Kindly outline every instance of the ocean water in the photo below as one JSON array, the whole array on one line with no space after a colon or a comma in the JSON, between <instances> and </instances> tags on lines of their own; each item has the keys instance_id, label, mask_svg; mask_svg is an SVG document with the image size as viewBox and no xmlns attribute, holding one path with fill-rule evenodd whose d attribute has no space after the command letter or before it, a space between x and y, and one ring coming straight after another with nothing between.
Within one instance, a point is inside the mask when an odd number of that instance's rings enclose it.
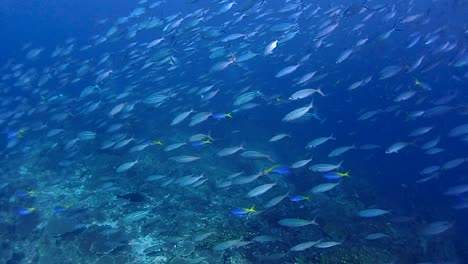
<instances>
[{"instance_id":1,"label":"ocean water","mask_svg":"<svg viewBox=\"0 0 468 264\"><path fill-rule=\"evenodd\" d=\"M231 0L117 1L56 1L4 1L1 6L0 102L0 205L1 263L360 263L468 263L468 155L468 100L467 0L399 1L376 0L358 1L275 1Z\"/></svg>"}]
</instances>

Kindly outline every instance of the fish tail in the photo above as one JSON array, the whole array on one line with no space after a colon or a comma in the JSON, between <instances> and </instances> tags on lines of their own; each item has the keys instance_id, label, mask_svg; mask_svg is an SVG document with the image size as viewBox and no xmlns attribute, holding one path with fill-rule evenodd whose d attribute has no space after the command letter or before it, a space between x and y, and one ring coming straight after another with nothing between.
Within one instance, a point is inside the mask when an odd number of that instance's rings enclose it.
<instances>
[{"instance_id":1,"label":"fish tail","mask_svg":"<svg viewBox=\"0 0 468 264\"><path fill-rule=\"evenodd\" d=\"M322 96L326 96L321 89L322 88L318 88L317 90L316 88L316 92L320 94Z\"/></svg>"}]
</instances>

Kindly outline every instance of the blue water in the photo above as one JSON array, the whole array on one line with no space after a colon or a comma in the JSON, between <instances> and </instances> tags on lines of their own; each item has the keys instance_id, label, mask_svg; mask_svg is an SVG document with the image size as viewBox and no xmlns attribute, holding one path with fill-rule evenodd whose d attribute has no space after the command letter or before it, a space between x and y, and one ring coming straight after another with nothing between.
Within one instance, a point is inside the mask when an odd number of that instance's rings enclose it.
<instances>
[{"instance_id":1,"label":"blue water","mask_svg":"<svg viewBox=\"0 0 468 264\"><path fill-rule=\"evenodd\" d=\"M468 263L467 223L468 187L467 170L468 118L467 98L468 70L466 1L306 1L175 1L6 1L1 5L0 104L1 219L0 232L2 239L0 263ZM326 180L326 172L350 173L337 180ZM306 147L312 140L330 136L334 137L313 148ZM295 100L288 98L302 89L317 89ZM297 69L281 77L276 77L283 68L296 65ZM349 150L334 157L329 155L334 149L350 146ZM248 61L238 61L248 51L257 54ZM177 124L174 119L185 112L188 116ZM295 162L311 159L304 166L294 167ZM399 151L391 148L398 141L403 144ZM193 120L205 111L207 119ZM384 77L387 67L397 71ZM428 128L413 137L413 130ZM324 163L330 168L313 169ZM284 30L274 30L284 22ZM338 58L348 50L349 57ZM276 40L276 47L266 50ZM433 147L423 147L434 140ZM311 103L310 109L298 113Z\"/></svg>"}]
</instances>

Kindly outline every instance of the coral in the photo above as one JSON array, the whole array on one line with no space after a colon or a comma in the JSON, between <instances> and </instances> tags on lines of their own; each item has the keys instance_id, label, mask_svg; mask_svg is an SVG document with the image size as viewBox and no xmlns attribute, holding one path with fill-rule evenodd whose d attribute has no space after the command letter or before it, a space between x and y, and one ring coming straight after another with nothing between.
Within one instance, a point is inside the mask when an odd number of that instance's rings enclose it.
<instances>
[{"instance_id":1,"label":"coral","mask_svg":"<svg viewBox=\"0 0 468 264\"><path fill-rule=\"evenodd\" d=\"M368 247L354 247L350 248L345 247L332 250L325 250L320 252L320 259L318 263L323 264L341 264L350 263L371 264L383 262L392 260L392 255L386 252L385 249L380 249Z\"/></svg>"},{"instance_id":2,"label":"coral","mask_svg":"<svg viewBox=\"0 0 468 264\"><path fill-rule=\"evenodd\" d=\"M195 246L194 242L190 241L181 241L177 243L173 251L173 254L178 257L182 256L185 257L190 255L195 250Z\"/></svg>"}]
</instances>

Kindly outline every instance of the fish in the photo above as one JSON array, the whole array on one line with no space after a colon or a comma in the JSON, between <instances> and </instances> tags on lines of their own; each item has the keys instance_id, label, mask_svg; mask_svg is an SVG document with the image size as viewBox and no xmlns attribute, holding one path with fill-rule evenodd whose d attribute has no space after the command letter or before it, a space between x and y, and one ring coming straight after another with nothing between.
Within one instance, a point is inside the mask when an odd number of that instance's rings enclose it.
<instances>
[{"instance_id":1,"label":"fish","mask_svg":"<svg viewBox=\"0 0 468 264\"><path fill-rule=\"evenodd\" d=\"M63 133L65 131L62 129L53 129L49 131L46 135L46 137L52 137L59 134L59 133ZM9 138L13 138L13 135L12 137L10 133L8 136ZM16 134L15 135L16 137Z\"/></svg>"},{"instance_id":2,"label":"fish","mask_svg":"<svg viewBox=\"0 0 468 264\"><path fill-rule=\"evenodd\" d=\"M460 125L451 129L448 134L449 137L459 137L468 134L468 124L464 124Z\"/></svg>"},{"instance_id":3,"label":"fish","mask_svg":"<svg viewBox=\"0 0 468 264\"><path fill-rule=\"evenodd\" d=\"M291 135L283 133L279 134L278 134L269 139L269 142L276 142L280 140L288 137L291 138Z\"/></svg>"},{"instance_id":4,"label":"fish","mask_svg":"<svg viewBox=\"0 0 468 264\"><path fill-rule=\"evenodd\" d=\"M212 141L208 139L209 140L197 141L191 142L191 145L194 147L202 147L213 143Z\"/></svg>"},{"instance_id":5,"label":"fish","mask_svg":"<svg viewBox=\"0 0 468 264\"><path fill-rule=\"evenodd\" d=\"M354 51L353 47L348 49L344 50L339 56L336 61L337 64L341 63L350 57L350 56Z\"/></svg>"},{"instance_id":6,"label":"fish","mask_svg":"<svg viewBox=\"0 0 468 264\"><path fill-rule=\"evenodd\" d=\"M302 76L297 82L298 85L301 85L306 83L310 80L316 75L317 71L312 71ZM320 90L319 92L320 88L318 89L303 89L306 90L314 90L312 91L308 91L303 93L307 94L309 92L313 92L313 93L317 92L323 96L321 91ZM289 96L291 97L289 98L294 97L293 98L297 96L301 97L302 93L301 95L302 92L298 91L295 93L299 92L299 94L295 96ZM289 99L292 100L297 100L297 99ZM302 99L303 98L298 98L298 99ZM308 94L306 97L309 96Z\"/></svg>"},{"instance_id":7,"label":"fish","mask_svg":"<svg viewBox=\"0 0 468 264\"><path fill-rule=\"evenodd\" d=\"M330 140L335 140L337 139L333 137L333 134L327 137L323 137L317 138L313 140L308 143L307 144L305 148L308 149L312 149L318 147L318 146L323 144Z\"/></svg>"},{"instance_id":8,"label":"fish","mask_svg":"<svg viewBox=\"0 0 468 264\"><path fill-rule=\"evenodd\" d=\"M284 76L288 75L296 71L301 65L302 64L297 64L295 65L291 65L284 68L279 71L275 76L276 78L280 78Z\"/></svg>"},{"instance_id":9,"label":"fish","mask_svg":"<svg viewBox=\"0 0 468 264\"><path fill-rule=\"evenodd\" d=\"M322 92L321 88L317 88L319 89L305 89L299 90L289 96L288 100L298 100L306 98L316 93L321 94L319 95L324 96L326 95Z\"/></svg>"},{"instance_id":10,"label":"fish","mask_svg":"<svg viewBox=\"0 0 468 264\"><path fill-rule=\"evenodd\" d=\"M110 259L130 247L143 258L160 258L163 253L173 262L211 262L239 262L289 263L351 258L350 262L364 262L360 249L375 251L371 262L402 260L436 262L462 260L463 247L463 217L468 206L467 176L468 110L467 104L468 54L465 0L441 1L271 1L241 0L189 1L139 0L118 6L119 14L109 13L97 21L82 19L80 26L73 22L84 15L77 9L60 18L68 31L64 34L53 27L41 27L41 34L29 34L27 45L10 45L8 32L30 32L25 23L9 23L3 30L6 47L0 67L0 171L3 175L0 190L4 197L6 227L41 223L31 236L20 236L32 244L42 241L38 232L48 220L45 232L60 226L94 242L88 254ZM63 10L63 1L42 1L40 12L27 12L32 21L55 22L54 10ZM408 204L401 203L397 197L378 192L398 184ZM329 222L323 230L308 224L317 211ZM307 223L305 227L284 228L277 220L302 219ZM7 19L16 9L5 5L1 9ZM346 233L352 240L353 244L335 239ZM92 11L100 3L91 1L84 8ZM244 202L253 203L264 209L241 207ZM394 217L392 211L412 213L405 217ZM390 241L387 234L398 234L398 240ZM378 208L391 203L395 208ZM92 205L85 196L97 200ZM80 31L81 26L94 30ZM383 204L369 205L384 199ZM216 230L205 227L216 224Z\"/></svg>"},{"instance_id":11,"label":"fish","mask_svg":"<svg viewBox=\"0 0 468 264\"><path fill-rule=\"evenodd\" d=\"M215 140L210 136L210 133L206 134L198 134L194 135L189 138L189 142L202 141L207 139L213 141Z\"/></svg>"},{"instance_id":12,"label":"fish","mask_svg":"<svg viewBox=\"0 0 468 264\"><path fill-rule=\"evenodd\" d=\"M415 137L423 135L427 133L433 129L433 127L432 126L428 126L426 127L421 127L414 130L407 136L411 137Z\"/></svg>"},{"instance_id":13,"label":"fish","mask_svg":"<svg viewBox=\"0 0 468 264\"><path fill-rule=\"evenodd\" d=\"M267 202L264 206L266 208L270 208L277 205L278 204L282 201L289 196L289 192L283 195L280 195L276 197L273 198Z\"/></svg>"},{"instance_id":14,"label":"fish","mask_svg":"<svg viewBox=\"0 0 468 264\"><path fill-rule=\"evenodd\" d=\"M250 91L252 92L247 92L242 94L235 98L234 103L233 101L233 106L239 106L244 105L250 102L259 96L261 96L261 93L258 91Z\"/></svg>"},{"instance_id":15,"label":"fish","mask_svg":"<svg viewBox=\"0 0 468 264\"><path fill-rule=\"evenodd\" d=\"M109 116L112 117L118 114L124 109L127 104L126 102L122 103L121 103L113 107L109 113Z\"/></svg>"},{"instance_id":16,"label":"fish","mask_svg":"<svg viewBox=\"0 0 468 264\"><path fill-rule=\"evenodd\" d=\"M260 235L253 238L252 239L253 242L265 243L272 242L280 241L281 240L272 236L266 235Z\"/></svg>"},{"instance_id":17,"label":"fish","mask_svg":"<svg viewBox=\"0 0 468 264\"><path fill-rule=\"evenodd\" d=\"M395 102L399 102L406 101L413 97L415 94L416 96L416 91L406 91L404 92L403 92L397 96L394 100Z\"/></svg>"},{"instance_id":18,"label":"fish","mask_svg":"<svg viewBox=\"0 0 468 264\"><path fill-rule=\"evenodd\" d=\"M78 139L82 141L95 139L96 137L96 132L90 131L83 131L78 134Z\"/></svg>"},{"instance_id":19,"label":"fish","mask_svg":"<svg viewBox=\"0 0 468 264\"><path fill-rule=\"evenodd\" d=\"M444 233L453 227L454 224L452 222L446 221L438 221L427 224L423 229L422 232L423 235L428 236L434 236L439 235Z\"/></svg>"},{"instance_id":20,"label":"fish","mask_svg":"<svg viewBox=\"0 0 468 264\"><path fill-rule=\"evenodd\" d=\"M322 241L322 239L315 241L310 241L301 243L294 246L289 251L296 252L304 251L314 246Z\"/></svg>"},{"instance_id":21,"label":"fish","mask_svg":"<svg viewBox=\"0 0 468 264\"><path fill-rule=\"evenodd\" d=\"M290 199L290 201L296 202L303 201L309 201L310 203L310 197L301 195L294 195L296 196L292 196Z\"/></svg>"},{"instance_id":22,"label":"fish","mask_svg":"<svg viewBox=\"0 0 468 264\"><path fill-rule=\"evenodd\" d=\"M453 169L461 165L467 161L467 159L465 158L455 158L457 159L450 160L446 162L441 166L441 170L448 170Z\"/></svg>"},{"instance_id":23,"label":"fish","mask_svg":"<svg viewBox=\"0 0 468 264\"><path fill-rule=\"evenodd\" d=\"M270 184L265 184L258 186L251 190L247 193L247 197L255 197L261 195L265 193L277 184L275 183L268 183Z\"/></svg>"},{"instance_id":24,"label":"fish","mask_svg":"<svg viewBox=\"0 0 468 264\"><path fill-rule=\"evenodd\" d=\"M240 154L240 155L245 158L254 159L267 159L272 162L274 162L273 161L270 156L257 151L245 151Z\"/></svg>"},{"instance_id":25,"label":"fish","mask_svg":"<svg viewBox=\"0 0 468 264\"><path fill-rule=\"evenodd\" d=\"M379 79L382 80L390 78L396 75L402 71L402 67L398 65L392 65L384 68L380 71L380 75Z\"/></svg>"},{"instance_id":26,"label":"fish","mask_svg":"<svg viewBox=\"0 0 468 264\"><path fill-rule=\"evenodd\" d=\"M248 176L244 176L235 178L232 182L232 184L240 185L245 184L247 184L254 181L264 174L260 171L260 172Z\"/></svg>"},{"instance_id":27,"label":"fish","mask_svg":"<svg viewBox=\"0 0 468 264\"><path fill-rule=\"evenodd\" d=\"M167 152L172 151L181 147L187 144L188 143L182 142L180 143L176 143L169 145L163 149L165 150L163 151Z\"/></svg>"},{"instance_id":28,"label":"fish","mask_svg":"<svg viewBox=\"0 0 468 264\"><path fill-rule=\"evenodd\" d=\"M385 152L386 154L399 153L399 151L403 149L409 145L409 143L403 142L397 142L388 147L387 150Z\"/></svg>"},{"instance_id":29,"label":"fish","mask_svg":"<svg viewBox=\"0 0 468 264\"><path fill-rule=\"evenodd\" d=\"M350 173L349 171L344 173L342 172L330 172L323 175L323 178L330 180L340 179L344 177L350 177L349 173Z\"/></svg>"},{"instance_id":30,"label":"fish","mask_svg":"<svg viewBox=\"0 0 468 264\"><path fill-rule=\"evenodd\" d=\"M305 166L310 162L312 161L312 157L311 159L300 160L293 163L290 167L294 169L297 169Z\"/></svg>"},{"instance_id":31,"label":"fish","mask_svg":"<svg viewBox=\"0 0 468 264\"><path fill-rule=\"evenodd\" d=\"M268 44L265 48L264 53L264 55L271 55L276 48L277 48L278 40L274 40Z\"/></svg>"},{"instance_id":32,"label":"fish","mask_svg":"<svg viewBox=\"0 0 468 264\"><path fill-rule=\"evenodd\" d=\"M285 218L287 219L282 219L278 221L278 224L282 226L291 227L302 227L310 225L318 225L315 219L311 220L307 220L296 218Z\"/></svg>"},{"instance_id":33,"label":"fish","mask_svg":"<svg viewBox=\"0 0 468 264\"><path fill-rule=\"evenodd\" d=\"M328 155L328 157L336 157L341 155L349 151L349 150L356 149L356 146L354 145L350 146L345 146L337 148L331 151Z\"/></svg>"},{"instance_id":34,"label":"fish","mask_svg":"<svg viewBox=\"0 0 468 264\"><path fill-rule=\"evenodd\" d=\"M194 112L193 110L188 110L190 111L186 111L179 114L171 121L170 125L173 126L174 126L184 121L190 114Z\"/></svg>"},{"instance_id":35,"label":"fish","mask_svg":"<svg viewBox=\"0 0 468 264\"><path fill-rule=\"evenodd\" d=\"M381 209L374 208L376 209L367 209L360 211L359 211L357 215L360 217L367 218L371 218L387 214L389 213L389 211Z\"/></svg>"},{"instance_id":36,"label":"fish","mask_svg":"<svg viewBox=\"0 0 468 264\"><path fill-rule=\"evenodd\" d=\"M219 120L227 118L227 117L232 118L232 114L230 113L214 113L216 114L212 114L211 117L217 120Z\"/></svg>"},{"instance_id":37,"label":"fish","mask_svg":"<svg viewBox=\"0 0 468 264\"><path fill-rule=\"evenodd\" d=\"M299 108L296 109L292 111L285 115L282 119L282 121L286 122L290 122L298 119L304 116L309 110L313 108L313 103L312 101L309 105Z\"/></svg>"},{"instance_id":38,"label":"fish","mask_svg":"<svg viewBox=\"0 0 468 264\"><path fill-rule=\"evenodd\" d=\"M203 179L204 175L203 172L202 174L198 176L194 176L190 175L188 176L184 176L180 178L175 181L178 185L183 187L184 186L188 186L192 185L193 186L198 182Z\"/></svg>"},{"instance_id":39,"label":"fish","mask_svg":"<svg viewBox=\"0 0 468 264\"><path fill-rule=\"evenodd\" d=\"M315 164L309 167L309 171L310 170L314 172L327 172L339 169L341 166L343 162L344 161L342 161L337 164Z\"/></svg>"},{"instance_id":40,"label":"fish","mask_svg":"<svg viewBox=\"0 0 468 264\"><path fill-rule=\"evenodd\" d=\"M446 195L456 196L461 195L468 192L468 184L461 184L459 185L453 186L448 188L444 193Z\"/></svg>"},{"instance_id":41,"label":"fish","mask_svg":"<svg viewBox=\"0 0 468 264\"><path fill-rule=\"evenodd\" d=\"M144 144L137 145L129 149L129 153L131 153L138 152L143 150L152 144L148 142L146 143L142 143Z\"/></svg>"},{"instance_id":42,"label":"fish","mask_svg":"<svg viewBox=\"0 0 468 264\"><path fill-rule=\"evenodd\" d=\"M32 207L28 207L26 208L22 208L17 210L17 214L22 216L31 214L36 211L36 208Z\"/></svg>"},{"instance_id":43,"label":"fish","mask_svg":"<svg viewBox=\"0 0 468 264\"><path fill-rule=\"evenodd\" d=\"M252 208L243 208L237 209L239 208L233 209L231 210L231 214L236 215L245 215L254 213L257 211L253 208L255 207L250 207Z\"/></svg>"},{"instance_id":44,"label":"fish","mask_svg":"<svg viewBox=\"0 0 468 264\"><path fill-rule=\"evenodd\" d=\"M243 146L241 145L242 146L238 146L225 148L216 153L216 155L220 157L224 157L232 155L242 150L245 150Z\"/></svg>"},{"instance_id":45,"label":"fish","mask_svg":"<svg viewBox=\"0 0 468 264\"><path fill-rule=\"evenodd\" d=\"M322 249L333 247L339 245L343 243L343 241L338 242L334 241L322 241L324 242L320 242L314 245L314 247Z\"/></svg>"},{"instance_id":46,"label":"fish","mask_svg":"<svg viewBox=\"0 0 468 264\"><path fill-rule=\"evenodd\" d=\"M193 241L198 242L200 242L215 234L215 232L213 232L209 231L211 232L206 232L200 233L193 235Z\"/></svg>"},{"instance_id":47,"label":"fish","mask_svg":"<svg viewBox=\"0 0 468 264\"><path fill-rule=\"evenodd\" d=\"M191 120L188 126L192 127L201 123L207 120L213 114L210 112L201 112L196 114L191 118Z\"/></svg>"},{"instance_id":48,"label":"fish","mask_svg":"<svg viewBox=\"0 0 468 264\"><path fill-rule=\"evenodd\" d=\"M316 193L321 193L326 192L333 189L334 188L340 184L340 182L336 182L338 183L328 183L320 184L316 186L311 189L311 192Z\"/></svg>"},{"instance_id":49,"label":"fish","mask_svg":"<svg viewBox=\"0 0 468 264\"><path fill-rule=\"evenodd\" d=\"M236 62L239 63L245 62L250 60L258 56L260 54L252 52L250 50L245 53L237 57Z\"/></svg>"},{"instance_id":50,"label":"fish","mask_svg":"<svg viewBox=\"0 0 468 264\"><path fill-rule=\"evenodd\" d=\"M320 39L325 37L332 33L339 25L339 23L337 22L332 24L331 24L326 27L322 29L315 35L315 39Z\"/></svg>"},{"instance_id":51,"label":"fish","mask_svg":"<svg viewBox=\"0 0 468 264\"><path fill-rule=\"evenodd\" d=\"M135 211L127 215L122 219L124 223L128 224L136 222L141 220L145 218L150 212L151 211L145 210L141 210L139 211Z\"/></svg>"},{"instance_id":52,"label":"fish","mask_svg":"<svg viewBox=\"0 0 468 264\"><path fill-rule=\"evenodd\" d=\"M291 170L288 167L284 166L275 166L275 167L270 169L268 173L264 172L264 174L274 173L282 175L287 175L291 174Z\"/></svg>"},{"instance_id":53,"label":"fish","mask_svg":"<svg viewBox=\"0 0 468 264\"><path fill-rule=\"evenodd\" d=\"M201 157L196 156L184 155L180 155L182 156L178 156L170 157L169 159L178 163L189 163L201 159Z\"/></svg>"},{"instance_id":54,"label":"fish","mask_svg":"<svg viewBox=\"0 0 468 264\"><path fill-rule=\"evenodd\" d=\"M116 173L121 173L125 172L129 170L133 167L138 163L138 160L134 160L136 161L127 162L122 164L118 166L115 170Z\"/></svg>"},{"instance_id":55,"label":"fish","mask_svg":"<svg viewBox=\"0 0 468 264\"><path fill-rule=\"evenodd\" d=\"M367 240L375 240L385 238L389 238L389 235L382 233L372 233L363 238Z\"/></svg>"},{"instance_id":56,"label":"fish","mask_svg":"<svg viewBox=\"0 0 468 264\"><path fill-rule=\"evenodd\" d=\"M228 240L223 242L215 245L213 248L213 250L218 251L224 251L224 250L236 248L247 245L249 243L253 243L251 242L247 242L242 241L242 238L238 238L240 239Z\"/></svg>"}]
</instances>

